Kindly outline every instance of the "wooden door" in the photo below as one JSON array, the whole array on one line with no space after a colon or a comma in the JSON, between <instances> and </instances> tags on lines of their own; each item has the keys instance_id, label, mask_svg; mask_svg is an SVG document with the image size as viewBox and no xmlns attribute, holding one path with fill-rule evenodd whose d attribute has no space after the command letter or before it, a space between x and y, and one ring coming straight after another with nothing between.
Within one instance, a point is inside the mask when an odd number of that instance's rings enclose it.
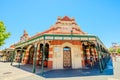
<instances>
[{"instance_id":1,"label":"wooden door","mask_svg":"<svg viewBox=\"0 0 120 80\"><path fill-rule=\"evenodd\" d=\"M71 68L71 49L67 47L65 47L63 53L63 67L66 68Z\"/></svg>"}]
</instances>

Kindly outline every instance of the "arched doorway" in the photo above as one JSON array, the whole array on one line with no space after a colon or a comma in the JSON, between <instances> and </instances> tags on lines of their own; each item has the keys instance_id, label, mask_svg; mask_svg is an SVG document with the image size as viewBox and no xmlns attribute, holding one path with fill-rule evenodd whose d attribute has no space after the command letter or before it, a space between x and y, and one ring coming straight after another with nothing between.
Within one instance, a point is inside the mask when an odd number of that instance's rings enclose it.
<instances>
[{"instance_id":1,"label":"arched doorway","mask_svg":"<svg viewBox=\"0 0 120 80\"><path fill-rule=\"evenodd\" d=\"M39 60L39 64L41 67L42 63L42 54L43 48L43 44L40 44L40 49Z\"/></svg>"},{"instance_id":2,"label":"arched doorway","mask_svg":"<svg viewBox=\"0 0 120 80\"><path fill-rule=\"evenodd\" d=\"M85 43L82 44L83 52L84 62L84 66L88 65L87 64L87 57L86 50L86 46L83 44Z\"/></svg>"},{"instance_id":3,"label":"arched doorway","mask_svg":"<svg viewBox=\"0 0 120 80\"><path fill-rule=\"evenodd\" d=\"M17 52L15 56L15 61L18 62L19 62L20 58L20 50L15 51Z\"/></svg>"},{"instance_id":4,"label":"arched doorway","mask_svg":"<svg viewBox=\"0 0 120 80\"><path fill-rule=\"evenodd\" d=\"M71 48L69 47L64 47L63 50L63 68L67 69L68 68L72 68L71 59Z\"/></svg>"},{"instance_id":5,"label":"arched doorway","mask_svg":"<svg viewBox=\"0 0 120 80\"><path fill-rule=\"evenodd\" d=\"M34 46L32 46L29 51L29 55L28 62L29 64L33 64L34 51Z\"/></svg>"},{"instance_id":6,"label":"arched doorway","mask_svg":"<svg viewBox=\"0 0 120 80\"><path fill-rule=\"evenodd\" d=\"M49 55L49 44L47 42L45 45L45 60L48 61Z\"/></svg>"},{"instance_id":7,"label":"arched doorway","mask_svg":"<svg viewBox=\"0 0 120 80\"><path fill-rule=\"evenodd\" d=\"M47 64L49 56L49 44L47 42L45 45L45 51L43 61L44 59L44 67L45 67L49 66ZM40 44L40 52L39 59L40 57L39 62L40 67L42 64L42 60L43 48L43 44Z\"/></svg>"}]
</instances>

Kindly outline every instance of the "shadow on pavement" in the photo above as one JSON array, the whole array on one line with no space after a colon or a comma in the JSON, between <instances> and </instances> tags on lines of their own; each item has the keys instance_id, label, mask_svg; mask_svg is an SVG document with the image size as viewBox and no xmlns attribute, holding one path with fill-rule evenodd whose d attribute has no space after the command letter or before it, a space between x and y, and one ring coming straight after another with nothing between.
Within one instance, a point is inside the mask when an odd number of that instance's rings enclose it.
<instances>
[{"instance_id":1,"label":"shadow on pavement","mask_svg":"<svg viewBox=\"0 0 120 80\"><path fill-rule=\"evenodd\" d=\"M21 64L20 67L21 68L18 67L18 63L15 64L11 66L18 68L25 71L33 73L33 65L31 64L24 64L26 65ZM36 66L36 72L34 73L39 74L40 74L42 70L42 67L40 66ZM45 72L51 70L51 69L44 67L44 70Z\"/></svg>"},{"instance_id":2,"label":"shadow on pavement","mask_svg":"<svg viewBox=\"0 0 120 80\"><path fill-rule=\"evenodd\" d=\"M112 59L110 59L109 62L108 62L106 67L102 73L100 73L98 63L96 64L95 65L93 68L90 68L89 64L88 66L84 68L74 69L65 69L53 70L46 68L44 68L44 73L43 77L48 78L53 78L68 77L78 77L82 76L80 77L85 76L92 76L107 75L113 75L113 70ZM32 73L32 65L28 64L24 65L20 65L20 69L27 71ZM40 76L41 76L41 70L42 72L41 66L37 66L36 69L36 74ZM14 65L13 66L18 68L18 64Z\"/></svg>"},{"instance_id":3,"label":"shadow on pavement","mask_svg":"<svg viewBox=\"0 0 120 80\"><path fill-rule=\"evenodd\" d=\"M100 66L96 65L92 68L86 68L82 69L84 68L80 69L66 69L56 70L52 70L45 72L44 73L43 77L48 78L54 78L67 77L76 77L80 76L78 77L83 76L93 76L106 75L113 75L113 68L112 61L110 58L109 62L108 62L106 67L102 73L100 73L99 68L99 67ZM40 75L40 73L36 74L39 75Z\"/></svg>"}]
</instances>

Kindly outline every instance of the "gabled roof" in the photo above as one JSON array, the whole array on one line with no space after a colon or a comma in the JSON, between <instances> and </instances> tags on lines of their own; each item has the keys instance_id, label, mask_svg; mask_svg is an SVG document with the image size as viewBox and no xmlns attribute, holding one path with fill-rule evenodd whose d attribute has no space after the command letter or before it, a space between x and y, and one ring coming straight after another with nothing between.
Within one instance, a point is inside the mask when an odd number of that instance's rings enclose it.
<instances>
[{"instance_id":1,"label":"gabled roof","mask_svg":"<svg viewBox=\"0 0 120 80\"><path fill-rule=\"evenodd\" d=\"M85 34L80 28L75 21L75 19L74 18L70 18L67 16L63 16L65 17L58 17L58 21L52 26L47 30L44 31L40 33L37 33L37 34L33 36L28 38L28 40L30 40L37 37L42 35L45 34ZM25 30L24 33L27 33ZM58 25L59 23L61 25ZM58 24L56 24L57 22ZM72 32L71 33L71 31L72 31Z\"/></svg>"},{"instance_id":2,"label":"gabled roof","mask_svg":"<svg viewBox=\"0 0 120 80\"><path fill-rule=\"evenodd\" d=\"M69 16L64 16L64 17L60 19L63 21L71 21L73 20L68 17Z\"/></svg>"}]
</instances>

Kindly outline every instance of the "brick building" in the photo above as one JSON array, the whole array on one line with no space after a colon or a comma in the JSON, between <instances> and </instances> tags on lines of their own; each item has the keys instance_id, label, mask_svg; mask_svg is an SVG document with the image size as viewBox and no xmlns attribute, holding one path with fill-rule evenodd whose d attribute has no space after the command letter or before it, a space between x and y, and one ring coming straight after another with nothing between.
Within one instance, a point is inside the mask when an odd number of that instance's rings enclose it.
<instances>
[{"instance_id":1,"label":"brick building","mask_svg":"<svg viewBox=\"0 0 120 80\"><path fill-rule=\"evenodd\" d=\"M82 31L80 27L76 22L74 18L70 18L67 16L63 16L65 17L58 17L56 23L47 30L37 34L31 37L29 37L27 32L25 30L24 32L20 39L20 42L14 44L15 52L15 61L18 62L20 61L23 64L31 64L39 66L42 66L44 63L44 67L46 67L54 69L59 69L76 68L82 68L90 64L90 57L92 54L95 62L99 62L101 65L104 60L103 59L109 56L109 53L106 48L102 42L97 36L88 34ZM103 60L103 61L99 61L102 60Z\"/></svg>"}]
</instances>

